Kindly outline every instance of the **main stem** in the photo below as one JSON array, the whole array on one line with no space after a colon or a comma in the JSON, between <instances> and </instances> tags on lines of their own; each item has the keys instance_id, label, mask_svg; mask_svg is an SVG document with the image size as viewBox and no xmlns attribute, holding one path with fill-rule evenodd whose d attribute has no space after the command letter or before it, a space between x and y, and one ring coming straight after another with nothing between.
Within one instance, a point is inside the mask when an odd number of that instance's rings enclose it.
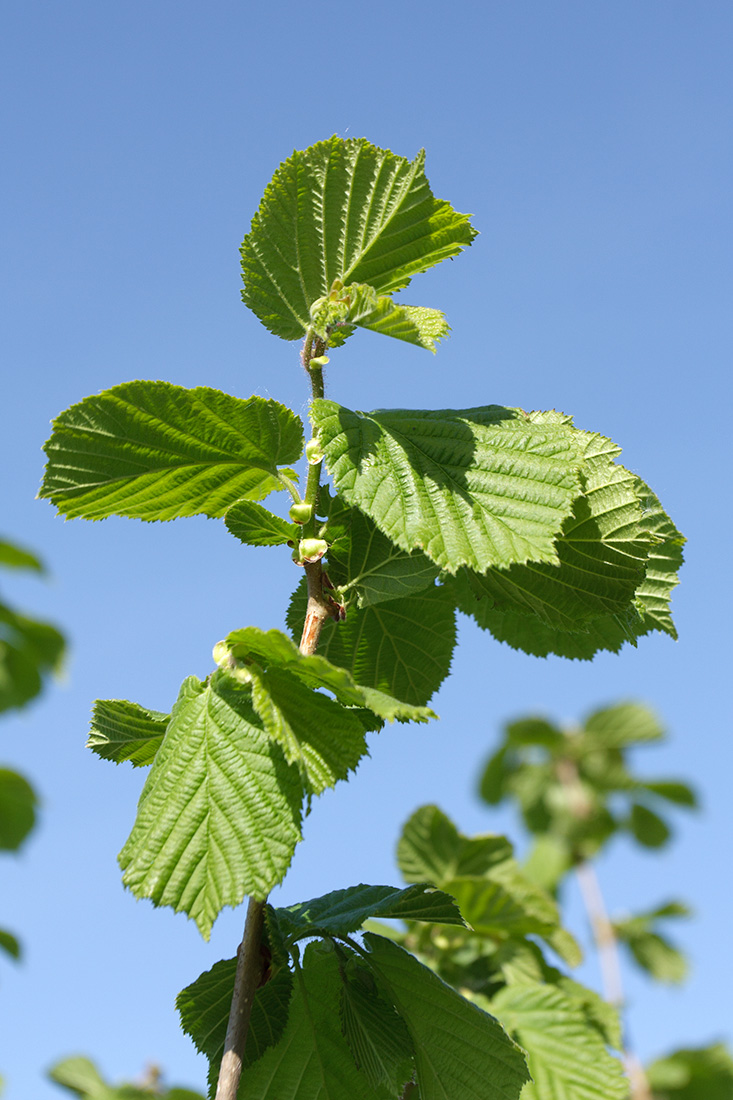
<instances>
[{"instance_id":1,"label":"main stem","mask_svg":"<svg viewBox=\"0 0 733 1100\"><path fill-rule=\"evenodd\" d=\"M263 962L261 950L266 901L249 898L243 938L238 950L236 974L224 1049L214 1100L236 1100L242 1071L245 1048L255 994L262 980ZM330 613L323 591L321 562L305 563L308 592L307 610L300 645L300 652L307 656L315 653L323 624ZM324 395L322 367L310 367L311 359L322 356L326 346L313 333L308 332L302 354L303 365L310 375L313 399ZM312 505L312 515L303 531L304 537L314 537L322 461L308 466L305 501Z\"/></svg>"}]
</instances>

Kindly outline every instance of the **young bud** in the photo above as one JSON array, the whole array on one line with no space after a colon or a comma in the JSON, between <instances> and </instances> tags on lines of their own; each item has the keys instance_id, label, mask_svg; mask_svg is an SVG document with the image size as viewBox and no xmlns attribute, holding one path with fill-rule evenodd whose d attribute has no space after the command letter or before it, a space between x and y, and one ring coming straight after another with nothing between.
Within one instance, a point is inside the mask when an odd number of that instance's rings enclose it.
<instances>
[{"instance_id":1,"label":"young bud","mask_svg":"<svg viewBox=\"0 0 733 1100\"><path fill-rule=\"evenodd\" d=\"M313 438L308 441L305 449L306 457L309 464L316 465L322 461L324 456L321 446L318 440Z\"/></svg>"},{"instance_id":2,"label":"young bud","mask_svg":"<svg viewBox=\"0 0 733 1100\"><path fill-rule=\"evenodd\" d=\"M330 361L328 356L323 355L321 356L312 358L309 363L309 368L321 368L327 365Z\"/></svg>"},{"instance_id":3,"label":"young bud","mask_svg":"<svg viewBox=\"0 0 733 1100\"><path fill-rule=\"evenodd\" d=\"M302 501L297 503L293 503L289 510L289 515L293 522L302 525L310 520L312 513L312 506Z\"/></svg>"},{"instance_id":4,"label":"young bud","mask_svg":"<svg viewBox=\"0 0 733 1100\"><path fill-rule=\"evenodd\" d=\"M328 550L328 545L326 541L322 539L309 538L300 540L299 546L300 560L303 562L313 563L321 559Z\"/></svg>"}]
</instances>

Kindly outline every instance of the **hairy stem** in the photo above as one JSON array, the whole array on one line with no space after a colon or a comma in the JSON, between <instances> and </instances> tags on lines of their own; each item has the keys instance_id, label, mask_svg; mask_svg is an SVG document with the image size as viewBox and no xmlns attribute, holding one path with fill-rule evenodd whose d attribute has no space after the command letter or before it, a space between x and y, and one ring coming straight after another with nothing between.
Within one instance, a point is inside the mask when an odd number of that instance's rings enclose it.
<instances>
[{"instance_id":1,"label":"hairy stem","mask_svg":"<svg viewBox=\"0 0 733 1100\"><path fill-rule=\"evenodd\" d=\"M242 1069L242 1064L254 997L261 980L263 966L260 949L266 902L250 898L247 913L243 939L238 951L236 975L225 1044L215 1096L215 1100L236 1100Z\"/></svg>"},{"instance_id":2,"label":"hairy stem","mask_svg":"<svg viewBox=\"0 0 733 1100\"><path fill-rule=\"evenodd\" d=\"M263 963L260 951L262 940L266 900L249 899L243 938L238 950L235 980L225 1044L215 1096L215 1100L236 1100L241 1077L244 1053L254 998L262 977ZM331 612L323 593L321 560L305 564L308 589L308 604L299 651L307 655L315 653L323 624ZM322 367L311 367L311 360L323 355L326 345L309 330L302 352L303 365L309 373L313 398L323 397L324 391ZM311 519L303 526L303 537L314 537L322 461L308 466L305 501L313 506Z\"/></svg>"}]
</instances>

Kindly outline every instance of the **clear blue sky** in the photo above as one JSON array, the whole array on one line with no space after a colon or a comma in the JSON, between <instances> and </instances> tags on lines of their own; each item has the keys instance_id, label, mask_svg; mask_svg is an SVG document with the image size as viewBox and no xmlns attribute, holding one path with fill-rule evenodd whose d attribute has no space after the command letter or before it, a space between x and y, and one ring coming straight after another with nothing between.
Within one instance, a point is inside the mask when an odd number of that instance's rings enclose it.
<instances>
[{"instance_id":1,"label":"clear blue sky","mask_svg":"<svg viewBox=\"0 0 733 1100\"><path fill-rule=\"evenodd\" d=\"M22 967L0 959L0 1070L8 1079L7 1100L60 1096L40 1075L53 1060L78 1051L90 1054L110 1078L133 1077L155 1059L172 1081L203 1086L206 1068L179 1030L173 1003L177 991L237 946L243 913L223 913L207 946L187 919L136 901L122 889L115 857L129 830L144 774L102 763L83 748L92 699L121 696L167 711L184 676L209 672L211 646L232 628L280 626L295 576L286 553L242 549L216 521L65 523L35 497L50 418L84 396L131 378L150 378L272 396L303 412L307 394L295 347L271 337L239 301L238 245L275 166L290 153L328 135L363 136L410 158L424 145L433 191L472 215L481 235L467 254L413 281L410 300L446 310L454 332L436 356L363 332L331 360L328 394L349 407L506 405L562 409L623 445L626 465L647 478L690 541L674 605L681 641L658 636L589 664L540 661L515 653L463 622L451 681L435 700L440 725L385 730L353 781L317 803L279 899L286 903L356 882L396 882L392 853L400 824L421 802L436 801L467 831L519 831L512 815L485 812L474 796L475 775L505 720L535 710L569 721L603 703L634 696L655 706L670 729L670 745L638 755L648 773L689 776L702 794L704 813L679 817L676 842L662 855L635 855L620 844L600 868L610 907L630 910L682 895L699 913L677 933L695 965L689 985L670 992L629 977L632 1034L642 1057L731 1034L730 591L729 587L733 108L733 7L727 2L669 0L458 2L285 3L27 0L4 5L0 65L2 128L2 532L41 551L53 579L5 582L6 597L63 625L72 644L66 677L35 706L0 726L0 756L33 778L44 800L42 824L21 856L0 861L0 923L21 934L27 953ZM571 895L569 922L582 934L580 910Z\"/></svg>"}]
</instances>

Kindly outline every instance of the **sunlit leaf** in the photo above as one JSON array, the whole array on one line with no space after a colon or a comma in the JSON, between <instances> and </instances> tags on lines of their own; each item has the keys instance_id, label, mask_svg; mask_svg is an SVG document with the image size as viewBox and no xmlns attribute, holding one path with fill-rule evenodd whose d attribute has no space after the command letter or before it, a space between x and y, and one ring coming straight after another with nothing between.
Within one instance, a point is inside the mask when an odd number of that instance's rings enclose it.
<instances>
[{"instance_id":1,"label":"sunlit leaf","mask_svg":"<svg viewBox=\"0 0 733 1100\"><path fill-rule=\"evenodd\" d=\"M102 519L113 514L153 521L200 514L219 518L238 499L260 500L282 486L277 477L280 465L297 461L303 450L303 432L301 419L280 403L255 396L244 401L207 387L188 389L160 381L134 381L121 384L72 406L55 419L53 434L45 446L48 462L39 496L51 499L61 513L70 518Z\"/></svg>"}]
</instances>

